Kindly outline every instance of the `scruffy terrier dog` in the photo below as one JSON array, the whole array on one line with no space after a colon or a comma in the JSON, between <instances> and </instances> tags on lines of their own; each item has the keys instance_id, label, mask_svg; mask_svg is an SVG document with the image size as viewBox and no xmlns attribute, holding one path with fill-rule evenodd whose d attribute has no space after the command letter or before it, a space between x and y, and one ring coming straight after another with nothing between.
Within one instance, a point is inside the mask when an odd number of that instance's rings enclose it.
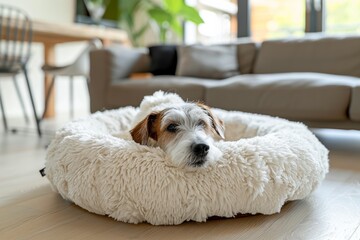
<instances>
[{"instance_id":1,"label":"scruffy terrier dog","mask_svg":"<svg viewBox=\"0 0 360 240\"><path fill-rule=\"evenodd\" d=\"M148 114L130 131L132 137L134 141L140 144L154 146L158 146L164 150L169 156L174 165L181 167L186 167L195 168L207 166L222 156L220 150L214 145L214 141L224 138L224 124L218 117L214 115L209 107L203 104L186 102L174 104L169 104Z\"/></svg>"}]
</instances>

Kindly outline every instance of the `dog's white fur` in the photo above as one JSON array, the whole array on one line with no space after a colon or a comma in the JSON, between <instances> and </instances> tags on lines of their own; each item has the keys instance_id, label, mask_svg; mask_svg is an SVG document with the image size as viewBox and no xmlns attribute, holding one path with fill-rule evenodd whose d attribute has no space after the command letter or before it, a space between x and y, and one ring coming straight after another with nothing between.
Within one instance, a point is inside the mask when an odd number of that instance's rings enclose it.
<instances>
[{"instance_id":1,"label":"dog's white fur","mask_svg":"<svg viewBox=\"0 0 360 240\"><path fill-rule=\"evenodd\" d=\"M185 103L185 101L180 97L176 94L172 93L166 93L160 90L160 91L155 92L153 95L145 96L141 103L139 107L139 111L136 115L131 125L131 128L133 128L140 122L150 114L151 112L160 111L168 107Z\"/></svg>"},{"instance_id":2,"label":"dog's white fur","mask_svg":"<svg viewBox=\"0 0 360 240\"><path fill-rule=\"evenodd\" d=\"M211 112L210 108L205 105L183 101L179 96L171 93L166 93L159 91L154 94L155 97L149 98L145 97L140 106L140 110L136 117L132 127L131 133L136 141L141 144L161 147L168 155L174 165L180 167L205 167L221 158L222 154L220 150L214 145L214 141L224 138L224 127L221 121ZM160 124L157 135L166 136L160 141L151 137L149 131L149 125L153 120L149 120L149 116L157 117ZM204 156L200 154L196 154L195 148L199 143L209 147ZM176 132L169 132L167 129L168 125L176 123ZM135 134L142 136L136 140Z\"/></svg>"}]
</instances>

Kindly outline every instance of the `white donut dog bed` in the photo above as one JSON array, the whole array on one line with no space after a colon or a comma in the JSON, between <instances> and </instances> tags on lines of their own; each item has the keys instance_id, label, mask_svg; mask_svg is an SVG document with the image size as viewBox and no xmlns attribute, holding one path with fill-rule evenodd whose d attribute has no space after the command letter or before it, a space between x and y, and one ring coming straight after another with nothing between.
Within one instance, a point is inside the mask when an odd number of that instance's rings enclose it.
<instances>
[{"instance_id":1,"label":"white donut dog bed","mask_svg":"<svg viewBox=\"0 0 360 240\"><path fill-rule=\"evenodd\" d=\"M137 144L125 134L121 137L114 136L122 132L128 132L139 108L126 107L120 109L96 113L87 118L71 122L58 131L48 150L46 158L46 174L52 185L53 189L60 193L62 197L91 212L112 217L117 220L132 223L147 222L156 225L172 225L191 220L201 222L212 216L233 217L238 214L272 214L280 211L285 202L305 198L319 185L328 171L328 151L303 124L267 116L238 112L232 112L216 109L212 110L225 122L225 141L215 142L216 146L223 152L223 158L209 167L191 171L173 166L162 149ZM174 94L166 95L158 92L144 100L143 105L164 101Z\"/></svg>"}]
</instances>

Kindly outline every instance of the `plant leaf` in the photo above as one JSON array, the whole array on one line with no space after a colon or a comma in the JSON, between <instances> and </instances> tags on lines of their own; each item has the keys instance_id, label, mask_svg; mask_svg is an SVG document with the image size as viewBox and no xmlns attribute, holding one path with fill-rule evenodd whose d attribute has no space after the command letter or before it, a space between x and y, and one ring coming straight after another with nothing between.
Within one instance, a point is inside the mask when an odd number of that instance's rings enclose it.
<instances>
[{"instance_id":1,"label":"plant leaf","mask_svg":"<svg viewBox=\"0 0 360 240\"><path fill-rule=\"evenodd\" d=\"M133 17L129 14L124 14L123 18L127 25L128 25L129 29L132 29L134 25L134 21Z\"/></svg>"},{"instance_id":2,"label":"plant leaf","mask_svg":"<svg viewBox=\"0 0 360 240\"><path fill-rule=\"evenodd\" d=\"M135 39L139 39L138 38L145 33L148 28L148 23L145 23L147 24L143 24L145 25L141 27L138 31L133 34L133 38Z\"/></svg>"},{"instance_id":3,"label":"plant leaf","mask_svg":"<svg viewBox=\"0 0 360 240\"><path fill-rule=\"evenodd\" d=\"M183 7L184 5L185 7L185 3L184 0L164 0L164 3L165 7L168 11L172 13L176 13L180 12L180 11Z\"/></svg>"},{"instance_id":4,"label":"plant leaf","mask_svg":"<svg viewBox=\"0 0 360 240\"><path fill-rule=\"evenodd\" d=\"M179 22L179 20L175 19L171 22L170 26L173 31L180 37L184 36L183 35L183 28L182 23Z\"/></svg>"},{"instance_id":5,"label":"plant leaf","mask_svg":"<svg viewBox=\"0 0 360 240\"><path fill-rule=\"evenodd\" d=\"M142 0L119 0L119 9L121 13L125 13L127 12L129 14L133 14L135 10Z\"/></svg>"},{"instance_id":6,"label":"plant leaf","mask_svg":"<svg viewBox=\"0 0 360 240\"><path fill-rule=\"evenodd\" d=\"M187 21L189 21L194 23L197 25L198 25L204 22L199 13L195 8L187 5L184 5L182 9L180 10L179 15L185 19Z\"/></svg>"},{"instance_id":7,"label":"plant leaf","mask_svg":"<svg viewBox=\"0 0 360 240\"><path fill-rule=\"evenodd\" d=\"M133 0L129 1L125 0L119 0L118 8L119 10L119 21L121 22L125 22L125 25L128 25L129 28L132 29L134 24L134 15L135 13L138 9L142 0Z\"/></svg>"},{"instance_id":8,"label":"plant leaf","mask_svg":"<svg viewBox=\"0 0 360 240\"><path fill-rule=\"evenodd\" d=\"M150 17L160 25L162 25L165 23L166 23L170 24L172 20L172 14L163 9L158 7L154 7L154 8L148 10L148 13Z\"/></svg>"}]
</instances>

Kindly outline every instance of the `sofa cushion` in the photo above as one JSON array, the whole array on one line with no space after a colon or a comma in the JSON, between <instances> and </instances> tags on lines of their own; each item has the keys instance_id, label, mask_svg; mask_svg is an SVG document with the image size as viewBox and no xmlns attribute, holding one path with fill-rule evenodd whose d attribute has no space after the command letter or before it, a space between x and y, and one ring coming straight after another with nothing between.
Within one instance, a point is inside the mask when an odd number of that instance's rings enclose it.
<instances>
[{"instance_id":1,"label":"sofa cushion","mask_svg":"<svg viewBox=\"0 0 360 240\"><path fill-rule=\"evenodd\" d=\"M119 79L127 78L131 73L136 72L145 72L149 71L150 64L150 60L146 49L141 48L135 49L120 45L116 45L105 49L104 54L106 55L102 58L92 58L95 62L94 65L101 64L107 64L108 69L111 73L109 77L108 81L115 81ZM118 56L117 52L121 52L121 57Z\"/></svg>"},{"instance_id":2,"label":"sofa cushion","mask_svg":"<svg viewBox=\"0 0 360 240\"><path fill-rule=\"evenodd\" d=\"M264 74L244 75L238 76L225 80L216 86L210 86L206 95L206 103L213 107L222 108L228 110L238 110L271 115L300 120L342 120L347 118L351 95L351 89L354 84L358 83L360 79L352 77L331 75L316 73L281 73L279 74Z\"/></svg>"},{"instance_id":3,"label":"sofa cushion","mask_svg":"<svg viewBox=\"0 0 360 240\"><path fill-rule=\"evenodd\" d=\"M248 74L253 72L254 63L256 58L257 52L257 47L255 43L247 40L243 40L236 43L238 52L238 60L239 70L241 74Z\"/></svg>"},{"instance_id":4,"label":"sofa cushion","mask_svg":"<svg viewBox=\"0 0 360 240\"><path fill-rule=\"evenodd\" d=\"M157 76L151 79L135 80L128 79L114 83L108 87L107 95L106 99L107 105L113 108L121 107L130 105L131 106L138 106L145 95L152 95L155 91L162 90L168 92L173 92L178 94L185 99L197 101L204 101L206 86L214 84L215 80L202 79L198 79L186 77L170 76Z\"/></svg>"},{"instance_id":5,"label":"sofa cushion","mask_svg":"<svg viewBox=\"0 0 360 240\"><path fill-rule=\"evenodd\" d=\"M238 69L241 74L248 74L253 72L254 63L257 55L258 47L256 43L254 42L249 38L240 38L233 41L229 43L221 44L219 45L222 46L236 45L237 49Z\"/></svg>"},{"instance_id":6,"label":"sofa cushion","mask_svg":"<svg viewBox=\"0 0 360 240\"><path fill-rule=\"evenodd\" d=\"M352 94L350 107L349 111L350 119L354 121L360 121L360 78L359 80L359 84L358 84L352 88Z\"/></svg>"},{"instance_id":7,"label":"sofa cushion","mask_svg":"<svg viewBox=\"0 0 360 240\"><path fill-rule=\"evenodd\" d=\"M211 45L207 46L201 45L191 45L189 46L178 46L178 63L176 73L176 75L181 76L188 76L201 78L222 79L230 77L239 74L238 58L237 57L237 45Z\"/></svg>"},{"instance_id":8,"label":"sofa cushion","mask_svg":"<svg viewBox=\"0 0 360 240\"><path fill-rule=\"evenodd\" d=\"M177 46L175 45L157 45L155 46L151 46L147 49L149 49L149 55L151 60L150 65L150 72L154 75L175 75L177 63Z\"/></svg>"},{"instance_id":9,"label":"sofa cushion","mask_svg":"<svg viewBox=\"0 0 360 240\"><path fill-rule=\"evenodd\" d=\"M266 41L261 45L255 65L254 73L258 74L263 73L299 72L315 72L332 74L345 75L360 77L360 37L332 37L322 38L315 37L309 38L287 40Z\"/></svg>"}]
</instances>

